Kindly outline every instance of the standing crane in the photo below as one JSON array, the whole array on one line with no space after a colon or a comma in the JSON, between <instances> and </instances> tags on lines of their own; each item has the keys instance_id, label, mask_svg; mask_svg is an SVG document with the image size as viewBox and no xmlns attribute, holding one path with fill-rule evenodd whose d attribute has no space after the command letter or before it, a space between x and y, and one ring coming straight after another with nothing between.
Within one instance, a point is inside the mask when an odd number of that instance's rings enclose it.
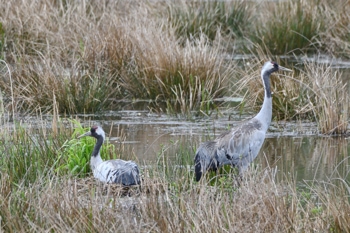
<instances>
[{"instance_id":1,"label":"standing crane","mask_svg":"<svg viewBox=\"0 0 350 233\"><path fill-rule=\"evenodd\" d=\"M90 131L78 137L81 138L86 136L90 136L96 138L97 140L92 153L90 162L90 166L93 173L94 177L102 182L107 183L114 183L121 184L125 186L136 185L140 185L139 169L136 163L132 161L127 161L119 159L103 161L100 155L100 150L105 139L105 133L100 126L93 126Z\"/></svg>"},{"instance_id":2,"label":"standing crane","mask_svg":"<svg viewBox=\"0 0 350 233\"><path fill-rule=\"evenodd\" d=\"M239 175L242 176L244 171L246 170L252 161L256 158L261 147L264 141L267 130L271 122L272 114L272 98L270 84L270 75L274 72L281 70L290 72L291 70L281 66L275 62L271 61L265 63L261 71L261 76L265 92L263 104L260 111L254 118L241 122L240 124L228 131L223 133L214 140L202 143L197 150L194 161L195 165L195 171L196 181L199 181L203 175L205 173L209 170L217 171L221 167L228 164L239 169Z\"/></svg>"}]
</instances>

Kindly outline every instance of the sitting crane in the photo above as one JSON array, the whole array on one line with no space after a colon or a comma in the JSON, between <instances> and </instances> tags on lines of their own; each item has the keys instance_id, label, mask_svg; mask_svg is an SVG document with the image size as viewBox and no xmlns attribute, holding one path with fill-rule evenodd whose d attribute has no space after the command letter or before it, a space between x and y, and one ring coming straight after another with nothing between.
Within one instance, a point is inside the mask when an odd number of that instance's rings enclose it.
<instances>
[{"instance_id":1,"label":"sitting crane","mask_svg":"<svg viewBox=\"0 0 350 233\"><path fill-rule=\"evenodd\" d=\"M107 183L114 183L121 184L125 186L140 185L139 169L136 163L132 161L127 161L119 159L103 161L100 155L100 150L105 139L105 133L100 126L93 126L90 131L78 137L78 139L86 136L90 136L96 138L97 140L92 153L90 162L90 166L93 173L94 177L102 182Z\"/></svg>"}]
</instances>

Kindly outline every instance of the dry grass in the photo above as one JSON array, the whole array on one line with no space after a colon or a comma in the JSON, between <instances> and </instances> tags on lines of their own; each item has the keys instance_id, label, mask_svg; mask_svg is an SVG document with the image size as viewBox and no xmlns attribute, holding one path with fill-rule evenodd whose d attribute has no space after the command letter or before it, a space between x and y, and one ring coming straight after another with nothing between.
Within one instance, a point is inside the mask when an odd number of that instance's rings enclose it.
<instances>
[{"instance_id":1,"label":"dry grass","mask_svg":"<svg viewBox=\"0 0 350 233\"><path fill-rule=\"evenodd\" d=\"M196 11L192 6L196 3L183 1L176 4L167 0L162 3L149 1L67 1L37 0L29 2L21 0L13 0L0 3L0 46L1 70L0 87L2 91L5 109L9 112L50 112L57 103L59 113L94 112L119 108L114 103L121 99L133 100L138 99L146 99L154 103L153 107L157 111L188 114L194 111L208 113L217 107L213 100L231 92L229 83L236 74L237 63L225 58L225 53L240 51L248 46L261 59L261 47L265 57L267 53L282 54L292 51L309 52L327 52L335 55L344 56L348 50L348 21L345 12L349 5L346 1L329 3L325 1L289 1L276 4L254 3L243 1L233 1L218 3L197 2L200 6ZM299 114L300 110L293 111L293 102L284 107L280 102L278 109L278 116ZM10 67L9 72L5 67L4 63ZM246 43L247 39L254 43Z\"/></svg>"},{"instance_id":2,"label":"dry grass","mask_svg":"<svg viewBox=\"0 0 350 233\"><path fill-rule=\"evenodd\" d=\"M172 28L162 16L155 20L158 9L154 9L154 5L146 3L125 2L107 3L101 4L97 1L68 2L42 1L29 2L14 0L9 4L1 4L1 20L6 37L5 61L10 65L13 82L13 90L7 85L10 76L5 74L0 81L0 85L9 99L12 90L15 101L14 108L18 111L39 109L44 112L52 110L53 98L57 101L61 113L93 112L112 108L111 104L114 99L149 99L156 102L170 101L167 106L170 111L181 111L185 114L192 110L199 110L214 98L223 95L228 78L232 72L232 67L225 65L221 48L213 48L207 43L204 35L193 41L187 41L185 46L179 45Z\"/></svg>"},{"instance_id":3,"label":"dry grass","mask_svg":"<svg viewBox=\"0 0 350 233\"><path fill-rule=\"evenodd\" d=\"M242 38L249 30L251 26L255 6L248 1L182 1L184 0L174 2L168 1L167 16L168 19L175 29L175 34L180 41L184 42L185 39L198 38L203 34L211 41L216 40L218 35L221 35L227 38L238 39Z\"/></svg>"},{"instance_id":4,"label":"dry grass","mask_svg":"<svg viewBox=\"0 0 350 233\"><path fill-rule=\"evenodd\" d=\"M312 110L315 115L314 119L317 121L320 132L326 134L345 134L347 130L350 106L348 87L347 83L342 79L340 70L333 69L328 65L318 64L312 63L306 63L306 75L309 81L308 85L311 91L307 93L310 105L312 106Z\"/></svg>"},{"instance_id":5,"label":"dry grass","mask_svg":"<svg viewBox=\"0 0 350 233\"><path fill-rule=\"evenodd\" d=\"M250 174L245 178L241 187L230 187L226 188L211 186L203 182L198 184L188 180L188 187L180 192L170 188L167 181L154 177L144 177L141 192L136 187L129 190L129 195L124 196L125 192L117 187L103 185L93 180L87 179L76 179L60 177L43 177L28 187L19 187L14 189L6 174L1 174L1 228L7 232L16 231L36 232L48 230L69 232L94 231L145 232L229 232L237 231L253 232L278 232L349 231L348 223L350 206L347 199L349 187L344 183L336 186L331 183L314 184L301 191L292 183L276 183L270 170Z\"/></svg>"},{"instance_id":6,"label":"dry grass","mask_svg":"<svg viewBox=\"0 0 350 233\"><path fill-rule=\"evenodd\" d=\"M344 57L348 58L349 50L349 22L347 13L350 5L348 0L337 1L315 0L308 1L304 0L299 0L295 1L279 1L275 3L267 1L258 4L259 12L255 17L255 22L253 28L245 35L251 40L252 44L245 45L254 50L252 46L257 44L266 46L265 53L271 52L276 55L295 54L313 54L324 53L339 57Z\"/></svg>"},{"instance_id":7,"label":"dry grass","mask_svg":"<svg viewBox=\"0 0 350 233\"><path fill-rule=\"evenodd\" d=\"M325 11L323 11L323 17L327 19L325 22L327 23L326 30L320 34L324 47L324 50L338 57L342 57L349 58L350 50L350 17L347 13L350 9L350 1L346 0L344 1L334 1L326 3Z\"/></svg>"},{"instance_id":8,"label":"dry grass","mask_svg":"<svg viewBox=\"0 0 350 233\"><path fill-rule=\"evenodd\" d=\"M241 182L241 186L237 186L234 174L222 175L214 182L203 180L197 184L194 180L194 173L187 168L191 163L184 158L194 154L193 149L182 148L176 153L177 161L170 161L166 147L160 154L158 163L142 166L142 186L126 189L117 185L105 185L92 178L75 178L59 172L55 169L64 162L59 156L62 144L70 137L71 130L64 127L61 119L50 122L43 122L42 125L22 127L18 125L8 128L4 126L0 141L0 153L5 156L0 157L0 230L7 232L36 232L40 231L75 232L98 231L139 232L226 232L246 231L253 232L295 232L328 231L343 232L349 231L349 191L348 182L335 172L327 182L311 181L301 188L294 183L291 177L276 182L276 171L272 169L250 169ZM314 153L326 154L320 146ZM346 147L342 147L342 153L346 153Z\"/></svg>"},{"instance_id":9,"label":"dry grass","mask_svg":"<svg viewBox=\"0 0 350 233\"><path fill-rule=\"evenodd\" d=\"M91 37L99 37L99 33L104 29L98 23L105 24L104 13L105 15L104 5L93 4L94 12L89 4L76 4L72 2L38 1L31 2L21 1L12 1L1 3L1 21L6 34L6 41L5 60L10 65L13 82L13 90L9 90L8 81L8 75L4 75L1 80L1 86L5 93L12 91L15 103L14 110L32 110L40 108L44 112L52 109L52 103L55 98L61 112L84 112L98 111L108 107L107 99L118 93L119 86L115 81L117 75L107 57L102 60L96 55L94 60L84 57L92 49L90 43ZM99 50L96 46L94 49Z\"/></svg>"},{"instance_id":10,"label":"dry grass","mask_svg":"<svg viewBox=\"0 0 350 233\"><path fill-rule=\"evenodd\" d=\"M145 24L133 30L125 33L132 39L134 45L132 60L130 63L131 68L124 71L120 78L121 85L132 98L145 99L149 99L161 102L166 102L167 112L179 112L185 114L193 110L206 110L207 104L213 104L213 99L223 95L229 78L233 72L233 66L228 64L223 57L219 48L209 46L204 35L197 40L187 41L184 46L180 46L175 39L161 33L161 28L154 27L153 30L144 31ZM139 35L142 30L142 36Z\"/></svg>"},{"instance_id":11,"label":"dry grass","mask_svg":"<svg viewBox=\"0 0 350 233\"><path fill-rule=\"evenodd\" d=\"M257 20L256 29L255 27L256 33L252 32L251 36L256 43L265 45L268 50L266 52L270 51L274 54L283 55L291 52L301 54L299 53L317 52L320 47L319 38L319 32L324 31L324 20L322 12L323 2L317 1L312 1L299 0L295 1L280 1L276 3L266 2L261 4L263 5Z\"/></svg>"}]
</instances>

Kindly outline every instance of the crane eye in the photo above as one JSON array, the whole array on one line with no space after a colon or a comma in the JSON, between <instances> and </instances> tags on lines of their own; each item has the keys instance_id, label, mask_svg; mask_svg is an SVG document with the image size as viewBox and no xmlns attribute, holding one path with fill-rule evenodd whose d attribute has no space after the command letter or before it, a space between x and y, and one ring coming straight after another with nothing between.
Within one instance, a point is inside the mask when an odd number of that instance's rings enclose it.
<instances>
[{"instance_id":1,"label":"crane eye","mask_svg":"<svg viewBox=\"0 0 350 233\"><path fill-rule=\"evenodd\" d=\"M275 62L271 62L274 68L278 69L278 64Z\"/></svg>"}]
</instances>

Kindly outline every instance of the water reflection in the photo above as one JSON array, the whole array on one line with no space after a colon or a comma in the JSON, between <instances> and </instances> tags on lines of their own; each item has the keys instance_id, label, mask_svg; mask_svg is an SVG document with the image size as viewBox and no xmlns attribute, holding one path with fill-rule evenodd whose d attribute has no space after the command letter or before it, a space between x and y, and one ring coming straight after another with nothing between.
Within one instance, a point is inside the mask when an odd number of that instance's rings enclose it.
<instances>
[{"instance_id":1,"label":"water reflection","mask_svg":"<svg viewBox=\"0 0 350 233\"><path fill-rule=\"evenodd\" d=\"M266 140L255 163L263 167L278 167L277 179L282 180L289 176L295 177L297 181L308 180L327 180L330 178L342 178L350 181L349 170L349 164L350 148L349 139L342 137L330 137L318 136L314 134L308 135L295 133L296 125L303 128L300 122L295 124L289 123L282 126L291 128L289 130L280 126L280 131L275 131L273 126L269 132ZM151 164L155 162L162 149L167 148L167 156L172 157L178 156L179 147L188 150L188 155L194 154L196 147L202 142L213 138L227 129L230 125L234 125L237 121L230 122L226 120L189 122L191 121L180 121L177 119L164 119L142 116L138 119L123 117L121 121L105 122L106 131L112 124L111 135L112 139L122 135L122 144L130 152L126 155L125 159L131 158L130 153L137 158L140 164ZM118 138L114 143L121 145ZM313 131L309 129L305 129L306 133Z\"/></svg>"},{"instance_id":2,"label":"water reflection","mask_svg":"<svg viewBox=\"0 0 350 233\"><path fill-rule=\"evenodd\" d=\"M304 136L305 137L290 137L268 138L263 147L262 152L259 156L258 161L264 167L269 166L273 167L277 166L279 172L277 173L278 179L284 179L285 176L292 175L299 181L304 180L325 180L339 178L350 180L349 171L349 161L350 151L349 140L343 137Z\"/></svg>"}]
</instances>

